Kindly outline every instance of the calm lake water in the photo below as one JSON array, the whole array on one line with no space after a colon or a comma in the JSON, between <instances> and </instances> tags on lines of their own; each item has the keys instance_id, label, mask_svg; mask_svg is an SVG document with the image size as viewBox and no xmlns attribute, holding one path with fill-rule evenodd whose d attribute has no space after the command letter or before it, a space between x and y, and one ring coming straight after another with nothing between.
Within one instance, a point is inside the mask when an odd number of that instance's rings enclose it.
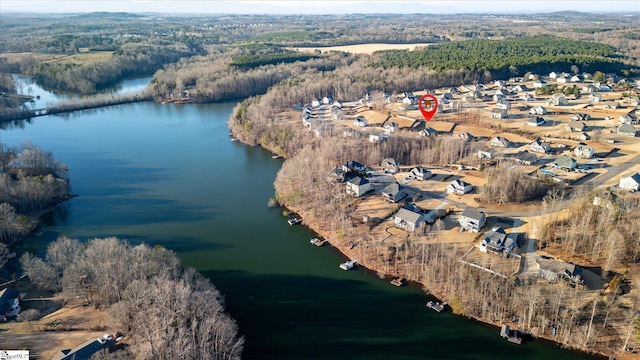
<instances>
[{"instance_id":1,"label":"calm lake water","mask_svg":"<svg viewBox=\"0 0 640 360\"><path fill-rule=\"evenodd\" d=\"M241 332L246 338L245 359L459 359L584 359L586 355L562 350L549 343L534 341L518 347L499 338L499 329L446 313L438 314L424 307L427 298L420 289L410 287L396 288L366 269L344 272L337 267L346 258L330 247L317 248L308 243L313 234L304 228L288 225L280 209L268 208L267 201L274 193L273 182L282 160L273 160L269 152L230 141L226 123L235 103L174 105L139 103L74 113L66 117L46 116L0 131L0 141L6 145L17 145L27 140L51 152L69 166L73 192L79 195L45 218L44 237L26 240L21 250L42 254L48 242L62 235L84 240L96 237L118 236L135 243L160 244L177 252L185 266L195 267L211 279L226 297L228 311L238 322Z\"/></svg>"}]
</instances>

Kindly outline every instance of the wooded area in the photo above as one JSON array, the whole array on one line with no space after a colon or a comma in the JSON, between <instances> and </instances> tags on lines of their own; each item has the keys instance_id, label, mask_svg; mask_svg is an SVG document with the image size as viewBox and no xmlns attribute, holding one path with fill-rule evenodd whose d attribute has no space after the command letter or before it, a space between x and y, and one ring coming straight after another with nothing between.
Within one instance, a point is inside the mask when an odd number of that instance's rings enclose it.
<instances>
[{"instance_id":1,"label":"wooded area","mask_svg":"<svg viewBox=\"0 0 640 360\"><path fill-rule=\"evenodd\" d=\"M63 237L49 244L44 260L26 252L20 259L21 266L32 281L40 287L63 295L66 299L83 298L87 304L106 308L132 338L131 351L137 359L240 359L244 339L238 335L236 322L224 312L224 302L221 294L210 281L193 269L181 270L178 257L171 251L159 246L153 248L143 244L135 246L117 238L93 239L84 244L76 240Z\"/></svg>"}]
</instances>

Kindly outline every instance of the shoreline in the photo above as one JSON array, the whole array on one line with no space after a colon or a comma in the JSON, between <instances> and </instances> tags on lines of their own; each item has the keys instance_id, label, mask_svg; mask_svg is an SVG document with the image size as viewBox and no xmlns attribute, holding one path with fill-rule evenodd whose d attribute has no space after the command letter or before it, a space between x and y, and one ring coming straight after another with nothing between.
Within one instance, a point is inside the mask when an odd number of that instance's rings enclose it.
<instances>
[{"instance_id":1,"label":"shoreline","mask_svg":"<svg viewBox=\"0 0 640 360\"><path fill-rule=\"evenodd\" d=\"M325 231L317 224L317 220L308 209L292 207L286 204L279 204L280 207L287 211L295 213L303 219L302 225L327 241L327 243L349 259L352 259L359 256L352 250L355 248L348 243L343 243L335 240L334 236L327 231ZM404 274L398 273L390 273L372 266L366 262L366 259L360 259L359 264L373 272L377 273L380 278L389 279L404 277L408 285L415 286L420 286L422 291L430 296L435 297L438 301L450 303L453 299L446 298L436 289L425 288L427 286L416 280L407 278ZM542 335L536 335L528 333L529 339L546 341L569 351L578 352L586 355L602 357L604 359L610 356L596 350L590 351L578 348L568 346L549 337ZM496 328L496 336L499 336L499 330L502 324L498 322L463 314L455 314L454 315L461 316L480 323L492 326ZM255 146L247 143L231 131L230 134L238 141L247 146ZM263 149L272 153L278 152L260 144L256 144ZM616 358L625 359L624 355ZM284 160L287 161L287 157L283 156ZM510 323L507 320L503 323Z\"/></svg>"}]
</instances>

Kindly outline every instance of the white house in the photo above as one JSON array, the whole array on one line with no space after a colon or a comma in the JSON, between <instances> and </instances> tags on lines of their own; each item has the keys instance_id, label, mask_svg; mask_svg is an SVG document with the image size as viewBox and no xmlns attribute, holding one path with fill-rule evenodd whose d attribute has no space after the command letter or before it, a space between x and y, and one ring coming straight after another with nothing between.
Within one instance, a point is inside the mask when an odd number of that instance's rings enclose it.
<instances>
[{"instance_id":1,"label":"white house","mask_svg":"<svg viewBox=\"0 0 640 360\"><path fill-rule=\"evenodd\" d=\"M374 143L379 143L388 139L388 135L379 133L371 133L373 134L369 134L369 142Z\"/></svg>"},{"instance_id":2,"label":"white house","mask_svg":"<svg viewBox=\"0 0 640 360\"><path fill-rule=\"evenodd\" d=\"M541 80L537 80L532 83L533 88L542 88L548 85L547 83Z\"/></svg>"},{"instance_id":3,"label":"white house","mask_svg":"<svg viewBox=\"0 0 640 360\"><path fill-rule=\"evenodd\" d=\"M568 131L575 132L580 132L587 131L588 127L587 126L584 122L578 121L571 121L567 124L566 128Z\"/></svg>"},{"instance_id":4,"label":"white house","mask_svg":"<svg viewBox=\"0 0 640 360\"><path fill-rule=\"evenodd\" d=\"M496 107L491 110L490 115L491 118L502 119L506 118L508 117L508 113L506 109L501 109Z\"/></svg>"},{"instance_id":5,"label":"white house","mask_svg":"<svg viewBox=\"0 0 640 360\"><path fill-rule=\"evenodd\" d=\"M598 87L597 87L592 84L588 84L590 85L584 86L582 87L581 92L583 93L587 93L592 94L598 91L599 90Z\"/></svg>"},{"instance_id":6,"label":"white house","mask_svg":"<svg viewBox=\"0 0 640 360\"><path fill-rule=\"evenodd\" d=\"M381 164L382 170L386 173L394 174L398 172L399 170L399 163L396 159L392 158L387 158L383 160Z\"/></svg>"},{"instance_id":7,"label":"white house","mask_svg":"<svg viewBox=\"0 0 640 360\"><path fill-rule=\"evenodd\" d=\"M429 170L423 167L415 167L410 171L410 175L414 177L415 179L420 180L425 180L432 177L433 175Z\"/></svg>"},{"instance_id":8,"label":"white house","mask_svg":"<svg viewBox=\"0 0 640 360\"><path fill-rule=\"evenodd\" d=\"M503 137L498 136L493 138L490 143L491 146L508 148L509 147L513 144L507 139Z\"/></svg>"},{"instance_id":9,"label":"white house","mask_svg":"<svg viewBox=\"0 0 640 360\"><path fill-rule=\"evenodd\" d=\"M593 157L594 153L594 147L581 144L579 144L574 148L574 152L577 157L580 158L588 159Z\"/></svg>"},{"instance_id":10,"label":"white house","mask_svg":"<svg viewBox=\"0 0 640 360\"><path fill-rule=\"evenodd\" d=\"M6 288L0 291L0 320L5 320L9 317L17 316L21 312L20 301L22 298L23 294L12 288Z\"/></svg>"},{"instance_id":11,"label":"white house","mask_svg":"<svg viewBox=\"0 0 640 360\"><path fill-rule=\"evenodd\" d=\"M554 79L556 79L557 78L559 74L555 72L551 72L550 74L549 72L549 78Z\"/></svg>"},{"instance_id":12,"label":"white house","mask_svg":"<svg viewBox=\"0 0 640 360\"><path fill-rule=\"evenodd\" d=\"M459 180L455 180L449 184L446 188L446 192L449 194L453 194L462 195L467 193L473 190L473 186L472 185L468 183L458 179Z\"/></svg>"},{"instance_id":13,"label":"white house","mask_svg":"<svg viewBox=\"0 0 640 360\"><path fill-rule=\"evenodd\" d=\"M619 182L619 187L626 190L635 192L636 191L640 190L640 173L636 173L628 177L621 178Z\"/></svg>"},{"instance_id":14,"label":"white house","mask_svg":"<svg viewBox=\"0 0 640 360\"><path fill-rule=\"evenodd\" d=\"M398 128L398 124L395 122L388 122L383 125L383 131L387 134L395 133L396 132Z\"/></svg>"},{"instance_id":15,"label":"white house","mask_svg":"<svg viewBox=\"0 0 640 360\"><path fill-rule=\"evenodd\" d=\"M424 220L423 215L421 214L405 208L401 208L394 216L394 225L399 228L412 232L416 230Z\"/></svg>"},{"instance_id":16,"label":"white house","mask_svg":"<svg viewBox=\"0 0 640 360\"><path fill-rule=\"evenodd\" d=\"M346 189L347 193L355 196L359 197L363 195L372 189L372 185L367 179L360 177L356 177L351 179L346 182Z\"/></svg>"},{"instance_id":17,"label":"white house","mask_svg":"<svg viewBox=\"0 0 640 360\"><path fill-rule=\"evenodd\" d=\"M547 112L546 108L545 108L541 106L537 106L530 109L530 114L533 115L545 115Z\"/></svg>"},{"instance_id":18,"label":"white house","mask_svg":"<svg viewBox=\"0 0 640 360\"><path fill-rule=\"evenodd\" d=\"M333 102L333 98L331 97L326 96L322 99L322 103L326 105L334 103Z\"/></svg>"},{"instance_id":19,"label":"white house","mask_svg":"<svg viewBox=\"0 0 640 360\"><path fill-rule=\"evenodd\" d=\"M359 127L365 127L367 126L367 122L366 118L362 116L358 116L354 121L353 125Z\"/></svg>"},{"instance_id":20,"label":"white house","mask_svg":"<svg viewBox=\"0 0 640 360\"><path fill-rule=\"evenodd\" d=\"M534 152L541 153L545 154L550 152L551 151L551 147L549 143L543 142L542 143L539 139L535 139L530 145L530 150Z\"/></svg>"},{"instance_id":21,"label":"white house","mask_svg":"<svg viewBox=\"0 0 640 360\"><path fill-rule=\"evenodd\" d=\"M321 104L321 99L314 99L311 104L313 108L314 107L315 109L315 107L319 107Z\"/></svg>"},{"instance_id":22,"label":"white house","mask_svg":"<svg viewBox=\"0 0 640 360\"><path fill-rule=\"evenodd\" d=\"M477 232L485 225L486 221L486 215L484 212L473 209L474 208L467 207L462 213L458 221L460 227L460 231L464 231Z\"/></svg>"},{"instance_id":23,"label":"white house","mask_svg":"<svg viewBox=\"0 0 640 360\"><path fill-rule=\"evenodd\" d=\"M498 100L496 104L496 108L500 109L509 110L511 109L511 102L507 100Z\"/></svg>"}]
</instances>

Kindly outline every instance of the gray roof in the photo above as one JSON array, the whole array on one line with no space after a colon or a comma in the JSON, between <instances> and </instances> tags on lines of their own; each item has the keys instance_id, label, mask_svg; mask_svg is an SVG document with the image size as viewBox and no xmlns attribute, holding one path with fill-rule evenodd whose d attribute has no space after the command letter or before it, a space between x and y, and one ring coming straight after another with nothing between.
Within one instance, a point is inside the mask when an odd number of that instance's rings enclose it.
<instances>
[{"instance_id":1,"label":"gray roof","mask_svg":"<svg viewBox=\"0 0 640 360\"><path fill-rule=\"evenodd\" d=\"M399 164L399 163L396 159L392 158L387 158L383 160L381 164L383 166L389 165L394 166L398 166Z\"/></svg>"},{"instance_id":2,"label":"gray roof","mask_svg":"<svg viewBox=\"0 0 640 360\"><path fill-rule=\"evenodd\" d=\"M482 242L486 243L486 245L495 249L499 251L501 247L505 245L505 241L507 237L506 233L502 227L498 227L489 231L484 234Z\"/></svg>"},{"instance_id":3,"label":"gray roof","mask_svg":"<svg viewBox=\"0 0 640 360\"><path fill-rule=\"evenodd\" d=\"M535 259L541 269L559 274L563 274L567 276L572 276L579 275L583 272L581 268L573 264L560 261L552 259L546 259L539 257Z\"/></svg>"},{"instance_id":4,"label":"gray roof","mask_svg":"<svg viewBox=\"0 0 640 360\"><path fill-rule=\"evenodd\" d=\"M562 155L553 162L556 166L563 168L572 168L576 166L576 160L566 155Z\"/></svg>"},{"instance_id":5,"label":"gray roof","mask_svg":"<svg viewBox=\"0 0 640 360\"><path fill-rule=\"evenodd\" d=\"M419 221L422 216L423 215L404 208L401 208L395 215L395 217L397 217L401 219L406 221L406 222L415 224Z\"/></svg>"},{"instance_id":6,"label":"gray roof","mask_svg":"<svg viewBox=\"0 0 640 360\"><path fill-rule=\"evenodd\" d=\"M399 193L401 189L401 187L399 183L395 182L385 187L382 193L388 196L393 197Z\"/></svg>"},{"instance_id":7,"label":"gray roof","mask_svg":"<svg viewBox=\"0 0 640 360\"><path fill-rule=\"evenodd\" d=\"M93 355L104 348L104 345L94 338L93 340L90 340L70 350L69 349L58 352L51 360L78 360L89 359Z\"/></svg>"},{"instance_id":8,"label":"gray roof","mask_svg":"<svg viewBox=\"0 0 640 360\"><path fill-rule=\"evenodd\" d=\"M618 127L617 132L620 133L631 134L635 134L636 130L634 126L630 124L623 124Z\"/></svg>"},{"instance_id":9,"label":"gray roof","mask_svg":"<svg viewBox=\"0 0 640 360\"><path fill-rule=\"evenodd\" d=\"M470 207L467 207L462 213L461 215L468 218L479 221L485 216L484 212L475 209Z\"/></svg>"},{"instance_id":10,"label":"gray roof","mask_svg":"<svg viewBox=\"0 0 640 360\"><path fill-rule=\"evenodd\" d=\"M358 186L367 184L369 181L367 179L359 177L356 177L349 180L348 183L355 185L359 185Z\"/></svg>"}]
</instances>

